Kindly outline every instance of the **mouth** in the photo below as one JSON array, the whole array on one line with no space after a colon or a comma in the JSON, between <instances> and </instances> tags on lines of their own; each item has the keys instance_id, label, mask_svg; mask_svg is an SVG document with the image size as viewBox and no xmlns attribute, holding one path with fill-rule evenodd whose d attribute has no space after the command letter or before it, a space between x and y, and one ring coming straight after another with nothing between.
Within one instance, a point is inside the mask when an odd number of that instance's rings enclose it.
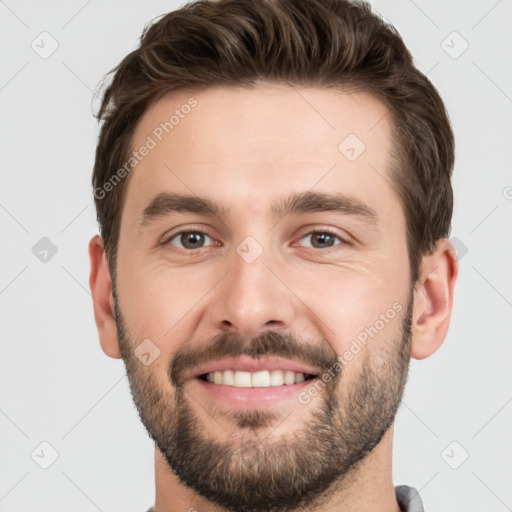
<instances>
[{"instance_id":1,"label":"mouth","mask_svg":"<svg viewBox=\"0 0 512 512\"><path fill-rule=\"evenodd\" d=\"M295 401L300 402L301 393L308 387L318 381L318 375L289 371L276 370L251 372L236 370L225 370L200 374L189 381L192 387L189 389L194 393L194 389L200 394L196 395L197 399L202 395L207 403L212 401L227 405L229 409L248 410L256 408L265 408Z\"/></svg>"},{"instance_id":2,"label":"mouth","mask_svg":"<svg viewBox=\"0 0 512 512\"><path fill-rule=\"evenodd\" d=\"M283 386L289 386L313 379L317 377L317 375L278 369L270 370L263 370L255 372L243 371L231 369L210 372L199 375L197 378L211 384L236 387L241 388L265 388Z\"/></svg>"},{"instance_id":3,"label":"mouth","mask_svg":"<svg viewBox=\"0 0 512 512\"><path fill-rule=\"evenodd\" d=\"M297 400L301 392L318 380L322 369L307 364L303 362L273 357L262 357L255 359L244 355L239 357L212 361L192 370L186 377L190 386L190 391L197 391L197 397L202 396L205 403L217 402L226 405L231 409L245 409L275 405L286 400Z\"/></svg>"}]
</instances>

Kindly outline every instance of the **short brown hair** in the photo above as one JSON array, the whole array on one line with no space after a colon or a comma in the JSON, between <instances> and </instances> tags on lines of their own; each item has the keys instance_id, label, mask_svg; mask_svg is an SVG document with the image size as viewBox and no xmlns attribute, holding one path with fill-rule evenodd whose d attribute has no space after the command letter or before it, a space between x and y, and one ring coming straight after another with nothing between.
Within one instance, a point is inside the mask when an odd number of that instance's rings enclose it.
<instances>
[{"instance_id":1,"label":"short brown hair","mask_svg":"<svg viewBox=\"0 0 512 512\"><path fill-rule=\"evenodd\" d=\"M390 169L393 185L399 196L407 222L407 238L412 284L419 278L421 256L432 251L437 239L449 236L453 205L451 178L454 162L454 139L448 115L438 92L425 75L415 68L411 55L396 29L372 11L369 3L353 0L196 0L166 15L144 28L139 47L126 56L111 72L113 79L105 90L97 116L102 123L96 153L92 180L98 219L111 274L114 280L121 214L128 179L121 180L104 198L97 194L127 160L135 127L150 104L172 91L202 89L218 85L252 87L261 82L362 91L373 94L387 106L392 121L394 166Z\"/></svg>"}]
</instances>

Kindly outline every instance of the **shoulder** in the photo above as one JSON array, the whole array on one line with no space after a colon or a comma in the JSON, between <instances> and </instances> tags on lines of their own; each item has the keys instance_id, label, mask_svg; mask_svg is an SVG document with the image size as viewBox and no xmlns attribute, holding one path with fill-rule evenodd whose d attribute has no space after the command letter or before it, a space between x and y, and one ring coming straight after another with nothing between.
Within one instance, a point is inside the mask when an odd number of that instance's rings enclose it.
<instances>
[{"instance_id":1,"label":"shoulder","mask_svg":"<svg viewBox=\"0 0 512 512\"><path fill-rule=\"evenodd\" d=\"M405 485L395 486L395 492L398 503L402 512L424 512L424 509L422 501L418 491L413 487Z\"/></svg>"}]
</instances>

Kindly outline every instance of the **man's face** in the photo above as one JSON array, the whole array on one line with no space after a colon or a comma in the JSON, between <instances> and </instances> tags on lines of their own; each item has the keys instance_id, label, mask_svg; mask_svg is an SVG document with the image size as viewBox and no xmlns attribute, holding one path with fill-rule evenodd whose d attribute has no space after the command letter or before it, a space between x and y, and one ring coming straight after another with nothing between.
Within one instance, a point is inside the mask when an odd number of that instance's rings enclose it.
<instances>
[{"instance_id":1,"label":"man's face","mask_svg":"<svg viewBox=\"0 0 512 512\"><path fill-rule=\"evenodd\" d=\"M149 147L131 174L123 208L118 251L115 299L118 334L133 396L143 422L168 464L186 485L218 505L236 511L289 510L318 502L333 482L346 480L379 442L392 423L404 389L410 355L412 301L405 218L390 177L391 132L386 108L369 94L260 85L254 89L214 88L196 94L176 93L153 104L137 126L131 148ZM220 212L192 211L199 201L168 202L162 193L190 196L219 205ZM345 199L341 206L324 198L334 194ZM161 129L178 108L172 129ZM286 202L292 196L308 193L304 201ZM193 108L182 108L192 96L197 102Z\"/></svg>"}]
</instances>

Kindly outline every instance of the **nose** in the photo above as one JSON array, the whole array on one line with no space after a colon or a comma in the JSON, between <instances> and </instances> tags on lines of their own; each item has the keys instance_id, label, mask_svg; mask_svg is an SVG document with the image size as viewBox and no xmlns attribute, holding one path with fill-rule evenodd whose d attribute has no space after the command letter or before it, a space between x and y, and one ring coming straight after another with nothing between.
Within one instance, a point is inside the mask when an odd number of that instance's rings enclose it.
<instances>
[{"instance_id":1,"label":"nose","mask_svg":"<svg viewBox=\"0 0 512 512\"><path fill-rule=\"evenodd\" d=\"M285 285L286 280L282 278L279 265L264 251L256 260L249 263L235 252L230 272L224 277L216 288L216 293L212 299L210 310L210 317L217 329L230 332L235 332L248 337L254 337L266 330L284 330L290 328L295 314L295 305L296 295Z\"/></svg>"}]
</instances>

